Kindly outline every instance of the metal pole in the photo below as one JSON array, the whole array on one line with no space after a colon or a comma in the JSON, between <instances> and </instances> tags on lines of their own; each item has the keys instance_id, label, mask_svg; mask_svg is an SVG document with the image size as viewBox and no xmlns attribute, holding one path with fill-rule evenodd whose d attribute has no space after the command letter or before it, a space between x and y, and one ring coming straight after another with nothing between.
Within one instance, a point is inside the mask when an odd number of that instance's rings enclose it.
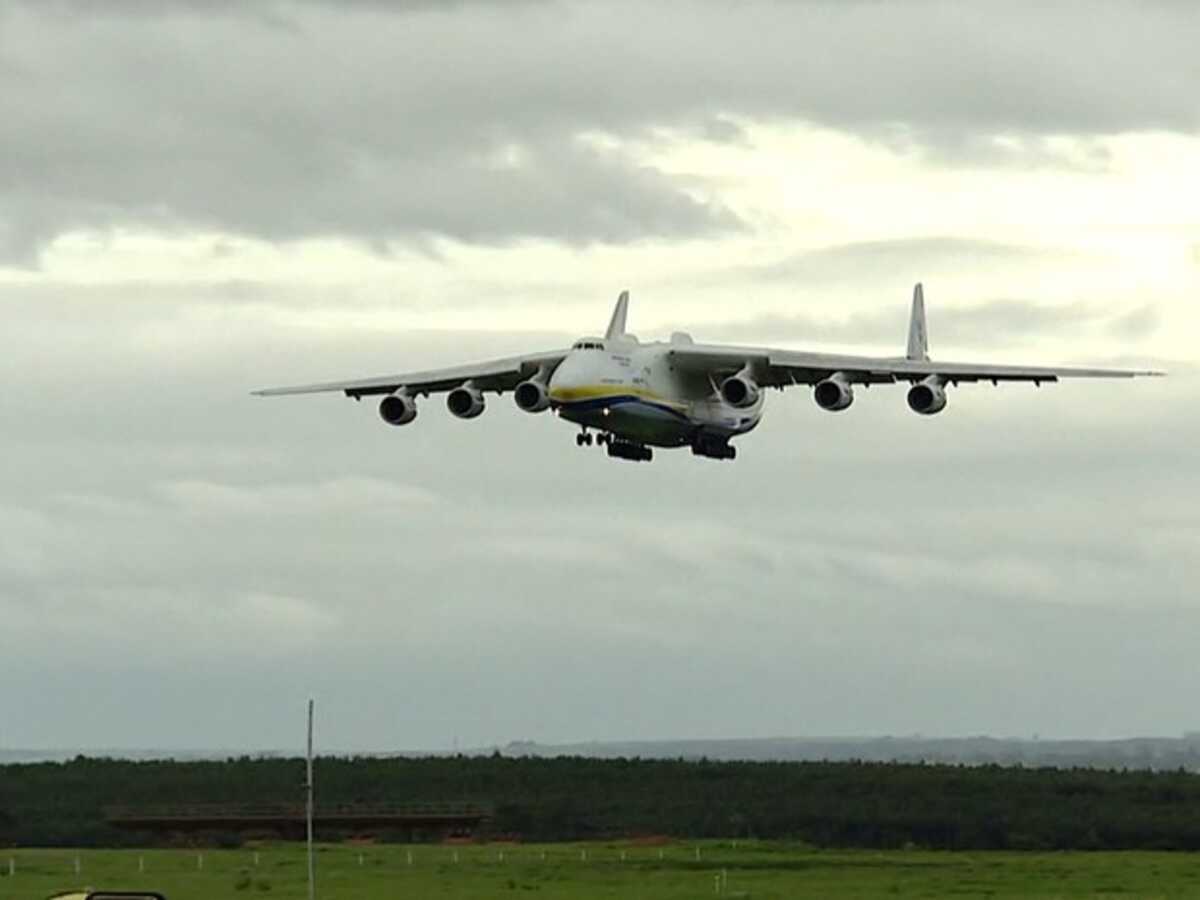
<instances>
[{"instance_id":1,"label":"metal pole","mask_svg":"<svg viewBox=\"0 0 1200 900\"><path fill-rule=\"evenodd\" d=\"M308 895L308 900L315 900L315 880L313 840L314 791L313 776L313 715L314 701L310 698L308 705L307 749L306 806Z\"/></svg>"}]
</instances>

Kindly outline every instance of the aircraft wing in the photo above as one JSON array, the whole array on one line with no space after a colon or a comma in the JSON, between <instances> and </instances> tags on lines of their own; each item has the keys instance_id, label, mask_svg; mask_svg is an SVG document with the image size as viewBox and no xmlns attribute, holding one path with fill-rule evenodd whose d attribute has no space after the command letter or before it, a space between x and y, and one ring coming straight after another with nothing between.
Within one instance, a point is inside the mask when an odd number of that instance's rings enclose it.
<instances>
[{"instance_id":1,"label":"aircraft wing","mask_svg":"<svg viewBox=\"0 0 1200 900\"><path fill-rule=\"evenodd\" d=\"M906 381L915 383L935 374L948 383L985 381L1055 382L1061 378L1083 377L1100 378L1121 378L1162 375L1162 371L1007 365L980 363L946 362L898 357L874 357L816 353L757 347L712 346L694 344L671 348L670 357L676 368L714 375L732 374L747 366L759 384L766 386L784 387L796 384L814 384L841 372L848 382L864 384Z\"/></svg>"},{"instance_id":2,"label":"aircraft wing","mask_svg":"<svg viewBox=\"0 0 1200 900\"><path fill-rule=\"evenodd\" d=\"M327 392L341 392L356 399L366 395L390 394L402 388L415 395L448 391L470 380L480 391L499 391L508 390L542 370L549 372L555 368L568 353L566 349L487 361L446 368L334 382L272 388L254 391L256 396L273 396Z\"/></svg>"}]
</instances>

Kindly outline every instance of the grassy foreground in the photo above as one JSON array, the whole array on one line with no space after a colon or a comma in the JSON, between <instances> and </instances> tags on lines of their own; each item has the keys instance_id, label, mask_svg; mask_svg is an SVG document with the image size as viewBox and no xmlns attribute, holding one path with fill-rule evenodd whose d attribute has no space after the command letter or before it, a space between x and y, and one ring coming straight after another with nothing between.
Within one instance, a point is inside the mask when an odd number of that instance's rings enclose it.
<instances>
[{"instance_id":1,"label":"grassy foreground","mask_svg":"<svg viewBox=\"0 0 1200 900\"><path fill-rule=\"evenodd\" d=\"M802 898L1062 898L1200 898L1200 858L1193 854L1144 852L1042 853L890 851L820 851L781 842L676 842L659 846L630 843L440 846L320 845L317 858L317 895L320 900L380 900L396 898L494 898L532 896L569 900L600 898L671 900L720 896L758 900ZM0 899L39 900L67 888L157 889L171 900L211 900L242 897L287 900L306 898L304 847L293 844L270 844L237 850L0 850Z\"/></svg>"}]
</instances>

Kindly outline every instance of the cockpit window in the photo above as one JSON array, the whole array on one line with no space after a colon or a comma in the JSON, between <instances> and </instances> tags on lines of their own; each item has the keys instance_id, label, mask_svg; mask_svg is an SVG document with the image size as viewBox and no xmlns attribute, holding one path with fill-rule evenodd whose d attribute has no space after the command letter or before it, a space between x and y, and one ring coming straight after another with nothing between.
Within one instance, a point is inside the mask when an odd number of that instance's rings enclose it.
<instances>
[{"instance_id":1,"label":"cockpit window","mask_svg":"<svg viewBox=\"0 0 1200 900\"><path fill-rule=\"evenodd\" d=\"M602 343L590 341L578 341L573 347L573 349L596 350L600 350L604 349L604 345Z\"/></svg>"}]
</instances>

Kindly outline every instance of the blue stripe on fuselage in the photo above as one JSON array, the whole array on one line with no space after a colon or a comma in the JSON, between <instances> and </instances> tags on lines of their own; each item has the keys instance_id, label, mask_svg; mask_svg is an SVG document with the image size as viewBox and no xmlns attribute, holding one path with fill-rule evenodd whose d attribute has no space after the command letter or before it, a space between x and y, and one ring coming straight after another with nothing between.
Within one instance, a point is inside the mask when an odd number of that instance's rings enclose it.
<instances>
[{"instance_id":1,"label":"blue stripe on fuselage","mask_svg":"<svg viewBox=\"0 0 1200 900\"><path fill-rule=\"evenodd\" d=\"M598 398L591 398L584 400L563 402L559 401L555 403L559 408L572 412L584 412L601 411L606 408L629 404L645 406L658 411L665 412L684 422L691 423L691 419L686 414L666 404L656 403L634 395L614 395Z\"/></svg>"}]
</instances>

